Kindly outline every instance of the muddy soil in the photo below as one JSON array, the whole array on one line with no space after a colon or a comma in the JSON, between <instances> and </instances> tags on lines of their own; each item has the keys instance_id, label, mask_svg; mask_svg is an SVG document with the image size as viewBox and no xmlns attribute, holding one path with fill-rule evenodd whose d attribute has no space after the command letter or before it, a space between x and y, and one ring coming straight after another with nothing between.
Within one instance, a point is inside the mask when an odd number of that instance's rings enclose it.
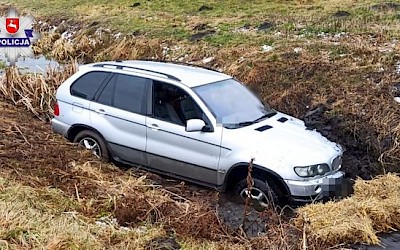
<instances>
[{"instance_id":1,"label":"muddy soil","mask_svg":"<svg viewBox=\"0 0 400 250\"><path fill-rule=\"evenodd\" d=\"M384 250L382 249L389 250L396 250L400 249L400 233L398 232L393 232L391 233L387 233L380 235L381 244L379 245L373 245L369 246L363 245L356 245L350 246L354 249L361 250Z\"/></svg>"},{"instance_id":2,"label":"muddy soil","mask_svg":"<svg viewBox=\"0 0 400 250\"><path fill-rule=\"evenodd\" d=\"M342 170L346 172L347 176L352 179L358 177L365 179L370 179L380 173L380 167L376 156L368 152L368 146L364 144L351 135L342 132L344 124L343 120L344 118L340 116L329 117L325 114L330 108L324 104L320 104L313 109L307 112L303 118L306 125L309 129L315 129L332 141L337 142L344 147L345 151L343 157L343 166Z\"/></svg>"}]
</instances>

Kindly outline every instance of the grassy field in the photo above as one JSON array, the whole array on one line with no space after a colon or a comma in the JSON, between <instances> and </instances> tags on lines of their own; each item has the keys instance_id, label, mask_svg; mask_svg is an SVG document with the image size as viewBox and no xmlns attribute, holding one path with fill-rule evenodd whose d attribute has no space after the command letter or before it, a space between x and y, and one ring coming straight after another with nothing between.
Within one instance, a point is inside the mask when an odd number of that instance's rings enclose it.
<instances>
[{"instance_id":1,"label":"grassy field","mask_svg":"<svg viewBox=\"0 0 400 250\"><path fill-rule=\"evenodd\" d=\"M249 1L239 1L235 0L223 1L177 1L173 0L163 1L158 0L146 1L103 1L99 0L79 1L58 0L45 1L7 0L6 3L28 12L40 19L56 19L60 20L71 19L79 23L94 24L120 31L126 34L133 33L144 34L150 38L175 39L189 39L202 24L207 26L207 31L216 32L205 39L209 44L225 46L235 46L245 44L254 44L258 45L280 43L286 41L288 36L295 35L310 37L323 33L330 33L349 32L356 34L373 31L389 34L395 36L399 34L397 21L399 17L395 8L388 7L384 14L379 7L373 8L381 1L350 1L330 0L264 1L259 0ZM264 32L242 32L248 28L253 31L265 22L269 23ZM281 38L273 35L278 32L282 34Z\"/></svg>"},{"instance_id":2,"label":"grassy field","mask_svg":"<svg viewBox=\"0 0 400 250\"><path fill-rule=\"evenodd\" d=\"M389 172L400 172L400 105L394 101L394 96L400 96L400 44L398 40L400 27L400 2L362 1L231 1L148 1L52 0L42 1L6 0L6 4L0 5L3 14L9 5L15 6L21 13L31 13L40 23L37 28L42 34L42 38L34 47L35 53L45 55L64 63L141 58L180 61L211 67L234 76L258 92L266 102L276 109L305 120L309 127L318 130L330 139L346 147L343 169L349 176L367 179ZM0 118L4 121L0 125L0 215L6 222L0 230L0 248L48 248L53 249L88 248L106 248L155 249L171 237L185 249L297 249L307 246L311 249L326 247L327 236L331 245L359 242L377 243L376 233L398 227L395 198L376 208L364 203L361 197L356 205L345 199L340 208L364 209L365 214L354 216L368 224L347 222L339 236L333 239L328 230L309 233L303 225L294 228L292 223L278 216L266 213L258 215L269 223L265 235L251 239L246 238L242 230L226 228L216 213L218 193L174 182L166 185L155 184L159 177L140 178L149 173L124 171L109 164L98 163L52 133L46 123L51 116L55 88L77 69L68 66L63 70L52 70L46 75L20 75L16 69L8 69L0 87ZM330 214L332 221L320 217L328 207L322 205L301 210L314 214L307 221L314 223L311 228L321 225L325 228L336 227L335 214ZM369 230L366 238L352 238L364 228ZM102 224L101 218L117 218L117 224L108 221ZM61 226L53 228L49 221L52 217ZM328 204L331 212L341 205ZM381 219L392 224L379 224ZM120 225L127 225L130 230L126 231ZM348 210L339 210L351 215Z\"/></svg>"}]
</instances>

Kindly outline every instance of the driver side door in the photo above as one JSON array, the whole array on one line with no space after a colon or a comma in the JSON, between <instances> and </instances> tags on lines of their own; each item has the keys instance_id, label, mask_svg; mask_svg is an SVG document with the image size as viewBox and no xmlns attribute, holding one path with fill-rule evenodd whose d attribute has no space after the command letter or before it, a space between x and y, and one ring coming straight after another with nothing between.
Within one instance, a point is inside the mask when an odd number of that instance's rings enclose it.
<instances>
[{"instance_id":1,"label":"driver side door","mask_svg":"<svg viewBox=\"0 0 400 250\"><path fill-rule=\"evenodd\" d=\"M192 132L186 132L186 120L199 118L205 120L206 124L208 119L198 105L189 94L180 87L167 83L157 81L153 81L152 90L152 96L150 112L150 116L146 119L147 139L146 149L148 165L153 168L165 174L211 186L217 185L217 170L221 148L220 148L222 128L216 128L211 132L204 132L200 131Z\"/></svg>"}]
</instances>

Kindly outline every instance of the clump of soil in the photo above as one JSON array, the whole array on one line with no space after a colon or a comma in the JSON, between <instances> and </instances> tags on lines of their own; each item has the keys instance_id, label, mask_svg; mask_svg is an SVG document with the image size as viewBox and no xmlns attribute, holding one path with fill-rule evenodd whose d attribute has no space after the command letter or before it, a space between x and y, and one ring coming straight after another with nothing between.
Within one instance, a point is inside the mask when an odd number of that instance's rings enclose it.
<instances>
[{"instance_id":1,"label":"clump of soil","mask_svg":"<svg viewBox=\"0 0 400 250\"><path fill-rule=\"evenodd\" d=\"M142 4L140 2L136 2L131 5L129 6L133 8L140 6Z\"/></svg>"},{"instance_id":2,"label":"clump of soil","mask_svg":"<svg viewBox=\"0 0 400 250\"><path fill-rule=\"evenodd\" d=\"M189 39L189 40L193 42L194 41L198 41L206 37L213 35L216 32L213 30L206 30L208 31L199 32L195 34L192 35Z\"/></svg>"},{"instance_id":3,"label":"clump of soil","mask_svg":"<svg viewBox=\"0 0 400 250\"><path fill-rule=\"evenodd\" d=\"M333 14L333 16L339 18L343 17L347 17L351 15L349 12L340 10Z\"/></svg>"},{"instance_id":4,"label":"clump of soil","mask_svg":"<svg viewBox=\"0 0 400 250\"><path fill-rule=\"evenodd\" d=\"M206 23L200 23L196 25L195 25L192 30L195 31L199 31L208 29L211 27Z\"/></svg>"},{"instance_id":5,"label":"clump of soil","mask_svg":"<svg viewBox=\"0 0 400 250\"><path fill-rule=\"evenodd\" d=\"M257 30L260 31L264 31L269 30L275 27L275 24L271 22L265 21L267 22L264 22L257 26Z\"/></svg>"},{"instance_id":6,"label":"clump of soil","mask_svg":"<svg viewBox=\"0 0 400 250\"><path fill-rule=\"evenodd\" d=\"M181 249L181 247L174 237L172 236L160 236L162 237L157 237L149 241L145 249L148 250L172 250Z\"/></svg>"},{"instance_id":7,"label":"clump of soil","mask_svg":"<svg viewBox=\"0 0 400 250\"><path fill-rule=\"evenodd\" d=\"M213 10L213 7L212 6L202 5L203 6L199 7L198 11L200 12Z\"/></svg>"},{"instance_id":8,"label":"clump of soil","mask_svg":"<svg viewBox=\"0 0 400 250\"><path fill-rule=\"evenodd\" d=\"M118 223L122 226L126 226L125 227L134 225L140 222L145 221L149 211L152 209L151 204L147 202L143 197L138 197L124 196L119 199L116 202L114 213Z\"/></svg>"}]
</instances>

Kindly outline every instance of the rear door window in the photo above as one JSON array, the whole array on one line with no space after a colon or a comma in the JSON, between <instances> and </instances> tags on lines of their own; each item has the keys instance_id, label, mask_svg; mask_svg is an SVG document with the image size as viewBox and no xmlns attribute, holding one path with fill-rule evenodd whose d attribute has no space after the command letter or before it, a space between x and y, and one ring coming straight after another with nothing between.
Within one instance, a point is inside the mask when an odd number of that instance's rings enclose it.
<instances>
[{"instance_id":1,"label":"rear door window","mask_svg":"<svg viewBox=\"0 0 400 250\"><path fill-rule=\"evenodd\" d=\"M88 100L92 100L96 92L107 77L110 74L107 72L97 71L93 71L85 74L76 80L72 85L70 90L71 94L71 95L83 98Z\"/></svg>"},{"instance_id":2,"label":"rear door window","mask_svg":"<svg viewBox=\"0 0 400 250\"><path fill-rule=\"evenodd\" d=\"M115 74L113 77L105 87L101 93L97 101L100 103L124 110L140 114L145 114L147 98L147 91L149 84L149 80L145 78L122 74Z\"/></svg>"}]
</instances>

